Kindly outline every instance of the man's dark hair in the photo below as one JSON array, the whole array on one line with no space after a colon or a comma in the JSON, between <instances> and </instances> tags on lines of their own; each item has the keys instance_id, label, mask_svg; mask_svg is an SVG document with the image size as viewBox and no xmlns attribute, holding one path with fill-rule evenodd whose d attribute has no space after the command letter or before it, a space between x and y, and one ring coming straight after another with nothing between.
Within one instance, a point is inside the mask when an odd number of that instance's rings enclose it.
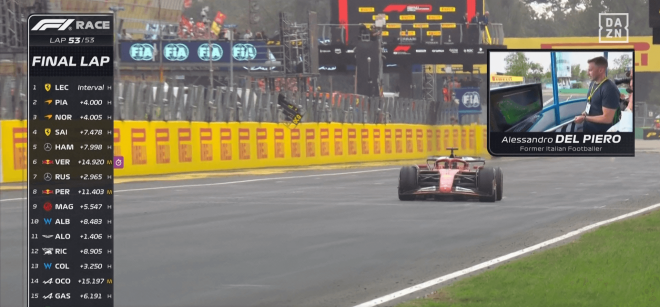
<instances>
[{"instance_id":1,"label":"man's dark hair","mask_svg":"<svg viewBox=\"0 0 660 307\"><path fill-rule=\"evenodd\" d=\"M602 56L600 56L589 60L588 63L594 63L594 65L601 67L607 68L608 66L608 62L606 58Z\"/></svg>"}]
</instances>

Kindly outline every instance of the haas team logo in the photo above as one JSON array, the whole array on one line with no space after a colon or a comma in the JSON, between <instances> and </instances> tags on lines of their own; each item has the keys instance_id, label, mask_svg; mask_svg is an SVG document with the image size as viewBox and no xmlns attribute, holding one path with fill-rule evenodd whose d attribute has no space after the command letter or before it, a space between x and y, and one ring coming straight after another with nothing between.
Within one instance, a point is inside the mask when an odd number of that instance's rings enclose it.
<instances>
[{"instance_id":1,"label":"haas team logo","mask_svg":"<svg viewBox=\"0 0 660 307\"><path fill-rule=\"evenodd\" d=\"M466 92L462 97L462 103L465 107L470 108L475 108L480 106L480 99L479 94L480 93L472 91L474 92Z\"/></svg>"}]
</instances>

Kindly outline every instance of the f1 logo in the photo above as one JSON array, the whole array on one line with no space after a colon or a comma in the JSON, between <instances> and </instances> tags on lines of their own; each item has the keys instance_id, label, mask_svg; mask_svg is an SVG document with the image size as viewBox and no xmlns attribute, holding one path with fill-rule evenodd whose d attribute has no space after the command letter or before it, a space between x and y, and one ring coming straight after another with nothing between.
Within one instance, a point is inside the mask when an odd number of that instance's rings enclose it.
<instances>
[{"instance_id":1,"label":"f1 logo","mask_svg":"<svg viewBox=\"0 0 660 307\"><path fill-rule=\"evenodd\" d=\"M401 46L397 46L393 51L394 53L401 52L408 52L410 50L411 46L407 45L399 45Z\"/></svg>"},{"instance_id":2,"label":"f1 logo","mask_svg":"<svg viewBox=\"0 0 660 307\"><path fill-rule=\"evenodd\" d=\"M35 31L43 31L47 29L54 28L59 30L57 31L63 31L67 29L75 20L76 19L42 19L30 30Z\"/></svg>"},{"instance_id":3,"label":"f1 logo","mask_svg":"<svg viewBox=\"0 0 660 307\"><path fill-rule=\"evenodd\" d=\"M629 13L599 13L599 43L629 43Z\"/></svg>"}]
</instances>

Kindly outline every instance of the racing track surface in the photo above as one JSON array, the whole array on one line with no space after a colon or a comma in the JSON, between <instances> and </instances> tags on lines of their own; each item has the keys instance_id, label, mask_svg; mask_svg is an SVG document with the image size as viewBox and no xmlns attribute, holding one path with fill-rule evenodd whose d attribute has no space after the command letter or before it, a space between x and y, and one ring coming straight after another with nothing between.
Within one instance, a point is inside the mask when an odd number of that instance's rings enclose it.
<instances>
[{"instance_id":1,"label":"racing track surface","mask_svg":"<svg viewBox=\"0 0 660 307\"><path fill-rule=\"evenodd\" d=\"M621 215L659 202L660 155L637 153L637 158L519 158L492 160L488 164L502 166L505 174L505 199L498 203L421 201L400 203L396 195L398 168L384 167L326 171L301 171L278 175L230 177L189 181L136 183L116 185L115 204L115 302L118 307L161 306L351 306L470 266L546 240L595 222ZM21 201L3 200L0 204L1 284L1 306L21 306ZM276 177L306 177L229 184L126 191L132 189L204 184ZM21 192L2 192L2 199L21 197ZM379 171L326 176L332 174L369 170Z\"/></svg>"}]
</instances>

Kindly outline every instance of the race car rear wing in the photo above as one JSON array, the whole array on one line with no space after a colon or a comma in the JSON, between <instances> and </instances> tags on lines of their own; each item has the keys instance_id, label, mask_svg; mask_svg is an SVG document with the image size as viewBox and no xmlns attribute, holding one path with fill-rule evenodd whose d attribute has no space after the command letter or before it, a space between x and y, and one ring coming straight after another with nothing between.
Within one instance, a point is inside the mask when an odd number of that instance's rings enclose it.
<instances>
[{"instance_id":1,"label":"race car rear wing","mask_svg":"<svg viewBox=\"0 0 660 307\"><path fill-rule=\"evenodd\" d=\"M299 108L293 104L287 101L284 95L279 94L278 99L278 105L282 107L282 112L284 113L285 117L289 124L293 124L296 126L301 122L303 115L301 115Z\"/></svg>"}]
</instances>

